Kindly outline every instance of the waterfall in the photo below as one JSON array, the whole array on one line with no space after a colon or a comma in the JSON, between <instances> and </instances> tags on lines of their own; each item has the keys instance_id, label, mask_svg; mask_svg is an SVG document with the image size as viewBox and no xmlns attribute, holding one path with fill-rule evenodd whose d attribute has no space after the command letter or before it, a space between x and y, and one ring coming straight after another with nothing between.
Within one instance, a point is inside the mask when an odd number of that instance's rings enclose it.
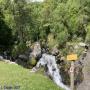
<instances>
[{"instance_id":1,"label":"waterfall","mask_svg":"<svg viewBox=\"0 0 90 90\"><path fill-rule=\"evenodd\" d=\"M37 71L37 67L38 68L41 66L45 66L43 67L47 66L47 72L46 70L47 73L58 86L66 90L70 90L67 86L62 83L62 79L60 73L59 75L59 70L56 63L55 56L50 55L46 54L43 54L39 61L38 62L36 66L36 67L33 68L32 71L33 72Z\"/></svg>"}]
</instances>

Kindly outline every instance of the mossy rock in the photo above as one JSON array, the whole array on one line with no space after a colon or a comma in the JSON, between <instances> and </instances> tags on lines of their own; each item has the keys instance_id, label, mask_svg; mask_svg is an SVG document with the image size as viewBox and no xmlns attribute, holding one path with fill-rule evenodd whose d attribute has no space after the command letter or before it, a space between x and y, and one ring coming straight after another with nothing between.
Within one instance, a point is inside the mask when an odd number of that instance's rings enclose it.
<instances>
[{"instance_id":1,"label":"mossy rock","mask_svg":"<svg viewBox=\"0 0 90 90\"><path fill-rule=\"evenodd\" d=\"M34 66L35 66L37 61L35 60L37 59L33 58L29 60L28 63L29 65Z\"/></svg>"}]
</instances>

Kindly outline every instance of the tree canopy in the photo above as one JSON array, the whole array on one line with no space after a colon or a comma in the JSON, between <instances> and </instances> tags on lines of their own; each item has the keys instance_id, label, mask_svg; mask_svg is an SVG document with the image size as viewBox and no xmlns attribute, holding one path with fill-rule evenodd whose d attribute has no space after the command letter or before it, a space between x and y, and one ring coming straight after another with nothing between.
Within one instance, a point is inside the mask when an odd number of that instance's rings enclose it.
<instances>
[{"instance_id":1,"label":"tree canopy","mask_svg":"<svg viewBox=\"0 0 90 90\"><path fill-rule=\"evenodd\" d=\"M12 46L16 46L24 44L25 46L26 42L27 41L31 41L32 43L36 41L43 41L45 40L48 44L49 46L50 41L48 41L48 36L52 35L52 39L54 39L57 45L62 46L66 44L66 42L73 41L82 41L88 43L90 43L90 10L89 12L90 6L90 1L88 0L49 0L45 0L42 2L28 2L24 0L0 0L0 47L5 46L3 47Z\"/></svg>"}]
</instances>

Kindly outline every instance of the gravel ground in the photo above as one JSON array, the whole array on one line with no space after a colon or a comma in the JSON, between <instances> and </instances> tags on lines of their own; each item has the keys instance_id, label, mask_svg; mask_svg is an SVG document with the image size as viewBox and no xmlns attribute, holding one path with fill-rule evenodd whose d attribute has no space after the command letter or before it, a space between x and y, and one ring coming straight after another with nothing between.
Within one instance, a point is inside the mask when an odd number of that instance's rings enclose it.
<instances>
[{"instance_id":1,"label":"gravel ground","mask_svg":"<svg viewBox=\"0 0 90 90\"><path fill-rule=\"evenodd\" d=\"M77 90L90 90L90 49L87 53L87 55L83 62L84 66L83 70L84 78L83 82L78 86Z\"/></svg>"}]
</instances>

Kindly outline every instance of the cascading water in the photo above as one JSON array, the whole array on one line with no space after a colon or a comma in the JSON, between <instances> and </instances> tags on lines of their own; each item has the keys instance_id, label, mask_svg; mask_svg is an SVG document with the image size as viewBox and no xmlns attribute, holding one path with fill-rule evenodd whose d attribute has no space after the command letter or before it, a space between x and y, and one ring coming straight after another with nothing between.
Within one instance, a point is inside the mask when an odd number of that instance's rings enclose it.
<instances>
[{"instance_id":1,"label":"cascading water","mask_svg":"<svg viewBox=\"0 0 90 90\"><path fill-rule=\"evenodd\" d=\"M37 71L37 69L35 69L40 67L40 65L45 67L46 65L47 67L47 73L53 80L58 86L66 90L70 90L67 86L62 83L62 79L59 73L59 70L56 63L55 56L50 55L46 54L43 54L36 66L36 67L33 68L32 71L33 72Z\"/></svg>"}]
</instances>

